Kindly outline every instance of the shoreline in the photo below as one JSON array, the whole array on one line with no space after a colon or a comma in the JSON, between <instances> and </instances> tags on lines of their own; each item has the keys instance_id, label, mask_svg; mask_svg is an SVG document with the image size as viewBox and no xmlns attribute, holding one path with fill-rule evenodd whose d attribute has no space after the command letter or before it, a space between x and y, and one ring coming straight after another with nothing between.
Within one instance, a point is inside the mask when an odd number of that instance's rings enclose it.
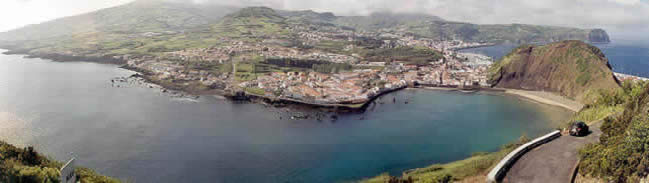
<instances>
[{"instance_id":1,"label":"shoreline","mask_svg":"<svg viewBox=\"0 0 649 183\"><path fill-rule=\"evenodd\" d=\"M186 93L190 95L217 95L233 100L256 102L262 102L270 104L287 105L301 105L316 108L332 109L338 112L364 112L364 109L376 99L384 95L404 89L420 89L444 91L454 91L466 93L485 92L498 92L527 99L538 103L560 107L577 113L584 105L573 100L547 92L539 91L532 91L502 88L485 88L481 87L475 88L461 88L457 86L450 86L446 87L442 86L408 86L391 89L382 92L362 103L348 104L344 103L336 104L316 104L292 99L278 98L271 98L263 96L259 96L245 92L243 96L221 89L211 89L196 91L181 87L167 84L159 82L148 76L147 71L125 65L125 60L107 56L101 57L69 56L57 54L41 55L33 55L26 52L17 51L4 48L5 51L0 54L9 55L23 55L27 58L38 58L51 60L55 62L73 62L77 61L84 62L99 63L121 65L119 68L136 72L138 77L144 78L147 82L161 86L164 90L173 90ZM478 47L493 46L498 44L490 45L480 46Z\"/></svg>"},{"instance_id":2,"label":"shoreline","mask_svg":"<svg viewBox=\"0 0 649 183\"><path fill-rule=\"evenodd\" d=\"M9 55L20 55L26 58L37 58L50 60L54 62L85 62L105 64L112 64L119 65L126 64L126 60L119 57L106 55L104 56L79 56L60 54L56 53L44 54L33 54L28 51L30 50L20 50L4 48L0 48L0 54Z\"/></svg>"},{"instance_id":3,"label":"shoreline","mask_svg":"<svg viewBox=\"0 0 649 183\"><path fill-rule=\"evenodd\" d=\"M442 87L421 87L421 89L441 91L448 91L468 93L483 92L494 92L512 96L517 97L521 99L529 100L536 103L554 106L566 109L573 112L578 112L582 109L584 105L578 102L556 94L550 92L538 91L531 91L515 89L501 88L481 88L470 90L465 90L460 88Z\"/></svg>"}]
</instances>

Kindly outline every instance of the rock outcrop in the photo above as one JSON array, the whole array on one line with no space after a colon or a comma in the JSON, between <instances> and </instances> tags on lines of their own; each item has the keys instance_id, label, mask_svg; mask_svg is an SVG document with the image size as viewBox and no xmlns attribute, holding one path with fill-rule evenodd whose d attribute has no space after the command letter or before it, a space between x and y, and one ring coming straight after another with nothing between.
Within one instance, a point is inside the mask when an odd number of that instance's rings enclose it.
<instances>
[{"instance_id":1,"label":"rock outcrop","mask_svg":"<svg viewBox=\"0 0 649 183\"><path fill-rule=\"evenodd\" d=\"M595 29L591 30L588 36L588 40L592 43L609 43L610 41L610 39L607 33L602 29Z\"/></svg>"}]
</instances>

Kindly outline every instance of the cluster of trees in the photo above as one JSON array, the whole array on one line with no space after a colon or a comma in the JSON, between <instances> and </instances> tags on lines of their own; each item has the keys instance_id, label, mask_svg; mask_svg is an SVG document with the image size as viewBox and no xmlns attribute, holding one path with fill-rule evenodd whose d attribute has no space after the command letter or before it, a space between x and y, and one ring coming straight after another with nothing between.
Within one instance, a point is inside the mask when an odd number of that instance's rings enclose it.
<instances>
[{"instance_id":1,"label":"cluster of trees","mask_svg":"<svg viewBox=\"0 0 649 183\"><path fill-rule=\"evenodd\" d=\"M388 62L395 60L399 61L403 61L412 64L421 65L425 65L432 61L436 61L443 58L442 53L427 48L411 47L395 47L397 48L390 49L386 48L374 49L370 52L366 53L364 57L368 60Z\"/></svg>"},{"instance_id":2,"label":"cluster of trees","mask_svg":"<svg viewBox=\"0 0 649 183\"><path fill-rule=\"evenodd\" d=\"M326 73L338 73L342 71L347 71L352 69L352 65L348 64L340 63L328 63L326 64L314 64L312 67L313 70L317 72Z\"/></svg>"},{"instance_id":3,"label":"cluster of trees","mask_svg":"<svg viewBox=\"0 0 649 183\"><path fill-rule=\"evenodd\" d=\"M59 182L60 174L59 169L64 165L61 163L50 159L36 152L33 147L19 148L5 142L0 141L0 182L27 182L54 183ZM120 181L115 179L97 174L92 170L85 168L77 168L76 171L77 175L83 182L96 183L115 183Z\"/></svg>"},{"instance_id":4,"label":"cluster of trees","mask_svg":"<svg viewBox=\"0 0 649 183\"><path fill-rule=\"evenodd\" d=\"M646 83L638 83L636 84L624 83L622 91L612 91L607 94L601 95L599 99L592 105L624 105L624 113L608 117L605 119L601 129L603 133L599 144L591 144L581 149L579 153L581 158L580 173L605 179L610 182L639 182L639 179L646 177L649 173L649 85Z\"/></svg>"},{"instance_id":5,"label":"cluster of trees","mask_svg":"<svg viewBox=\"0 0 649 183\"><path fill-rule=\"evenodd\" d=\"M34 151L33 147L19 148L4 142L0 142L0 182L58 182L59 176L59 169L62 165L60 163L52 161L40 155Z\"/></svg>"},{"instance_id":6,"label":"cluster of trees","mask_svg":"<svg viewBox=\"0 0 649 183\"><path fill-rule=\"evenodd\" d=\"M355 41L353 43L354 45L364 47L368 49L377 49L381 47L384 43L384 41L382 40L369 37L357 37Z\"/></svg>"},{"instance_id":7,"label":"cluster of trees","mask_svg":"<svg viewBox=\"0 0 649 183\"><path fill-rule=\"evenodd\" d=\"M326 73L337 73L341 71L352 70L352 65L344 63L336 63L318 60L308 60L288 58L269 58L264 61L268 64L275 65L281 67L293 67L307 69L311 69L317 72Z\"/></svg>"}]
</instances>

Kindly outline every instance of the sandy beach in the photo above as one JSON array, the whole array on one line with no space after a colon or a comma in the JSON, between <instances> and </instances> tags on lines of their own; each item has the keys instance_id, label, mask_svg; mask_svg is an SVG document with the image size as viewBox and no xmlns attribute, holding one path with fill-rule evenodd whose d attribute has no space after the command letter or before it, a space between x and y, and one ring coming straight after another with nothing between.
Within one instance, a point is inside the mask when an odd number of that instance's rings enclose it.
<instances>
[{"instance_id":1,"label":"sandy beach","mask_svg":"<svg viewBox=\"0 0 649 183\"><path fill-rule=\"evenodd\" d=\"M505 93L519 96L532 100L536 102L552 105L565 108L575 112L579 111L583 108L583 104L565 97L555 94L549 92L537 91L531 91L511 89L503 89Z\"/></svg>"},{"instance_id":2,"label":"sandy beach","mask_svg":"<svg viewBox=\"0 0 649 183\"><path fill-rule=\"evenodd\" d=\"M520 97L536 102L544 104L556 106L560 107L576 112L580 111L583 107L583 104L565 97L550 92L538 91L532 91L512 89L498 88L489 88L487 89L476 90L479 92L502 92L506 94L514 95ZM434 90L445 91L459 91L462 90L458 88L438 87L423 87L422 89Z\"/></svg>"}]
</instances>

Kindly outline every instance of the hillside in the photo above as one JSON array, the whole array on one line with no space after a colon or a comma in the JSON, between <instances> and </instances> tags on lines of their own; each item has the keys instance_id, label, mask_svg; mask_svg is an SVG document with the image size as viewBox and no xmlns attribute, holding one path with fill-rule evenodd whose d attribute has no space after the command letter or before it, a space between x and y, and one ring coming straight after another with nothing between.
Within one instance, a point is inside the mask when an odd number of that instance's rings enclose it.
<instances>
[{"instance_id":1,"label":"hillside","mask_svg":"<svg viewBox=\"0 0 649 183\"><path fill-rule=\"evenodd\" d=\"M544 43L565 40L580 40L588 42L597 42L606 43L610 42L609 38L605 31L598 29L593 30L562 27L533 25L515 24L489 25L484 25L459 22L447 21L439 17L421 14L402 14L380 13L375 13L367 16L338 17L333 23L340 25L368 31L384 31L393 32L399 30L405 30L418 36L442 40L457 39L465 41L477 42L522 44L525 43Z\"/></svg>"},{"instance_id":2,"label":"hillside","mask_svg":"<svg viewBox=\"0 0 649 183\"><path fill-rule=\"evenodd\" d=\"M227 15L223 18L215 25L213 27L214 32L221 35L231 37L240 37L245 36L270 38L271 37L276 37L288 34L284 17L279 15L275 10L265 7L251 7L247 8L244 8L236 12Z\"/></svg>"},{"instance_id":3,"label":"hillside","mask_svg":"<svg viewBox=\"0 0 649 183\"><path fill-rule=\"evenodd\" d=\"M612 73L610 65L602 52L597 48L580 41L563 41L540 46L525 45L515 49L490 68L490 83L496 87L531 90L557 92L564 96L572 98L583 103L588 103L586 94L602 89L620 88L618 82Z\"/></svg>"},{"instance_id":4,"label":"hillside","mask_svg":"<svg viewBox=\"0 0 649 183\"><path fill-rule=\"evenodd\" d=\"M600 139L600 143L595 144L591 144L581 149L579 153L581 161L579 167L579 173L589 178L602 179L597 182L644 182L639 179L648 180L649 170L649 127L649 85L645 82L633 83L625 82L623 89L603 95L599 98L598 103L592 104L593 108L598 108L601 106L620 106L624 111L605 118L601 129L603 133Z\"/></svg>"},{"instance_id":5,"label":"hillside","mask_svg":"<svg viewBox=\"0 0 649 183\"><path fill-rule=\"evenodd\" d=\"M309 10L301 11L281 11L260 7L246 8L242 11L237 7L232 7L210 4L177 3L173 1L153 0L139 0L134 2L85 14L62 18L39 24L31 25L11 31L0 33L0 47L21 53L28 53L34 55L53 54L90 56L95 57L109 55L138 54L149 54L188 48L200 47L204 48L221 44L219 36L239 38L251 35L262 37L287 36L285 23L304 26L317 25L315 29L322 29L325 25L324 29L340 29L358 31L362 30L371 33L388 33L402 35L413 35L417 37L438 40L459 40L467 42L498 43L538 43L572 39L593 42L608 42L609 38L605 31L598 29L593 30L558 27L514 24L510 25L481 25L448 21L436 16L421 14L374 13L368 16L336 16L331 13L320 13Z\"/></svg>"},{"instance_id":6,"label":"hillside","mask_svg":"<svg viewBox=\"0 0 649 183\"><path fill-rule=\"evenodd\" d=\"M94 32L107 34L114 33L126 34L133 33L158 32L171 31L180 31L216 22L222 17L229 13L236 11L238 9L229 7L210 5L200 6L189 4L167 2L165 1L149 1L141 0L135 2L94 12L58 19L39 24L31 25L18 29L2 33L0 33L0 40L10 41L39 40L83 33L89 33Z\"/></svg>"}]
</instances>

